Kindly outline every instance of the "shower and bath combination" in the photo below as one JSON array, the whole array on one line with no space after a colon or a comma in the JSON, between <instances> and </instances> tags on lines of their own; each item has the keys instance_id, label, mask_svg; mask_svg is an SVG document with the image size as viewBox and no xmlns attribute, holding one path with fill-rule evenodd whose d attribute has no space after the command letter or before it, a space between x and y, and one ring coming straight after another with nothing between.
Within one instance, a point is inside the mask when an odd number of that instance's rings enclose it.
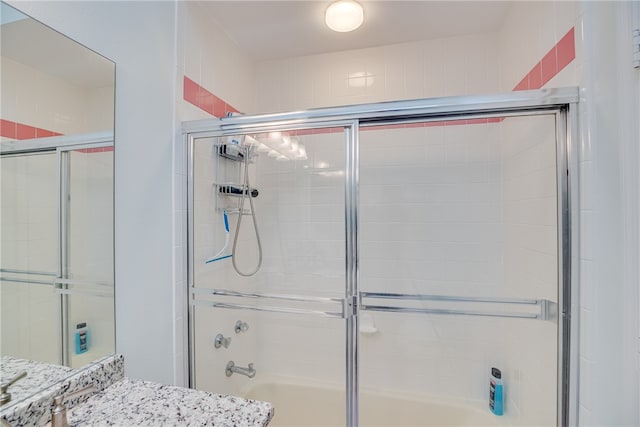
<instances>
[{"instance_id":1,"label":"shower and bath combination","mask_svg":"<svg viewBox=\"0 0 640 427\"><path fill-rule=\"evenodd\" d=\"M567 147L575 128L577 91L570 89L532 93L406 101L231 118L185 124L189 162L189 384L194 388L273 402L278 409L273 425L505 425L573 425L575 420L575 323L571 296L577 285L572 254L576 244L571 227L575 214L568 189L575 187L575 161ZM264 146L274 129L304 137L313 161L277 163L279 154ZM256 223L252 200L260 194L261 234L240 241L233 214L250 215ZM505 386L503 417L490 410L489 367L498 366ZM230 330L211 331L211 325L233 324L237 312L253 325L249 336L237 336ZM244 274L236 275L229 266L209 267L223 257L236 258ZM265 243L264 263L246 267L246 256L261 259L250 245ZM527 208L533 203L545 205L545 218L531 214ZM196 232L211 225L213 217L215 234ZM287 146L282 140L273 135L273 147ZM343 170L341 174L326 173L331 168ZM398 208L407 214L396 221ZM533 261L542 268L528 269Z\"/></svg>"}]
</instances>

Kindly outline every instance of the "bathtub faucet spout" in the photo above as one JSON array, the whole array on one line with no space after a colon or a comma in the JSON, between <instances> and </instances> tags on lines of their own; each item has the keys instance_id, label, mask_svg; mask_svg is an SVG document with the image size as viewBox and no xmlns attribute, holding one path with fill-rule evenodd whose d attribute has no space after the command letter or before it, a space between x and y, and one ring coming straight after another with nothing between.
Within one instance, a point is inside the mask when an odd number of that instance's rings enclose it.
<instances>
[{"instance_id":1,"label":"bathtub faucet spout","mask_svg":"<svg viewBox=\"0 0 640 427\"><path fill-rule=\"evenodd\" d=\"M234 373L242 374L250 378L252 378L256 375L256 371L253 367L253 363L249 363L248 368L239 367L235 365L234 361L229 361L226 366L225 373L228 378Z\"/></svg>"}]
</instances>

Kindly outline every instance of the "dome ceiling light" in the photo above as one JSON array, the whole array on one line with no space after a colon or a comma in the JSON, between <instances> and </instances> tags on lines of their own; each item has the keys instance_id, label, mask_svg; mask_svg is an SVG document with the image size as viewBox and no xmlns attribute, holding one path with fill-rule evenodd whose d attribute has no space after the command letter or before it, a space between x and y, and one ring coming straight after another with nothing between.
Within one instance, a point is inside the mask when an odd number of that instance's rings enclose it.
<instances>
[{"instance_id":1,"label":"dome ceiling light","mask_svg":"<svg viewBox=\"0 0 640 427\"><path fill-rule=\"evenodd\" d=\"M362 25L364 18L364 12L361 4L352 0L340 0L333 3L326 9L325 16L325 22L328 27L334 31L339 32L349 32L358 28Z\"/></svg>"}]
</instances>

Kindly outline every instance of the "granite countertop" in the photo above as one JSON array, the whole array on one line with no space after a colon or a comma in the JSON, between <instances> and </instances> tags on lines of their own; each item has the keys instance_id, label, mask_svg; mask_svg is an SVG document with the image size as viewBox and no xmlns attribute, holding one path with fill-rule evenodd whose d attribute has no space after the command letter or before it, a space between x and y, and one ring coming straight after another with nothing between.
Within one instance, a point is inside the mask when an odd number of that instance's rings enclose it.
<instances>
[{"instance_id":1,"label":"granite countertop","mask_svg":"<svg viewBox=\"0 0 640 427\"><path fill-rule=\"evenodd\" d=\"M124 425L131 426L169 425L192 426L267 426L273 414L273 406L269 403L244 399L239 397L215 394L181 387L164 385L151 382L124 378L99 393L93 395L85 402L68 411L68 421L70 426Z\"/></svg>"},{"instance_id":2,"label":"granite countertop","mask_svg":"<svg viewBox=\"0 0 640 427\"><path fill-rule=\"evenodd\" d=\"M89 385L93 386L98 392L107 388L124 377L124 359L122 355L111 355L98 360L82 369L75 370L63 379L49 386L41 389L23 400L0 407L0 420L12 426L22 426L39 427L44 426L49 422L55 396L67 395L83 389ZM80 404L88 399L88 394L67 400L68 407L73 407Z\"/></svg>"},{"instance_id":3,"label":"granite countertop","mask_svg":"<svg viewBox=\"0 0 640 427\"><path fill-rule=\"evenodd\" d=\"M19 380L10 386L8 390L12 397L11 401L6 405L10 405L32 395L40 390L53 384L69 376L75 370L68 367L7 356L0 356L0 382L5 383L23 371L27 371L27 376Z\"/></svg>"}]
</instances>

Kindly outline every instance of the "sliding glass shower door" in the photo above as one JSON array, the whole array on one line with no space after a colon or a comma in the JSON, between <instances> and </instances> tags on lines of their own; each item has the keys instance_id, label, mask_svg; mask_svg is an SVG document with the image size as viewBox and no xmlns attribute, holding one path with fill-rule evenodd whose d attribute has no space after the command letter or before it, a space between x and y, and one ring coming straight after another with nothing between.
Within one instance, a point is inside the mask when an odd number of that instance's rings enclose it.
<instances>
[{"instance_id":1,"label":"sliding glass shower door","mask_svg":"<svg viewBox=\"0 0 640 427\"><path fill-rule=\"evenodd\" d=\"M570 297L575 290L575 200L569 191L575 184L575 89L392 102L265 115L229 117L207 123L185 123L189 157L189 241L190 381L191 387L269 401L275 405L274 426L380 426L571 425L575 423L576 306ZM306 147L306 158L286 159L292 136Z\"/></svg>"},{"instance_id":2,"label":"sliding glass shower door","mask_svg":"<svg viewBox=\"0 0 640 427\"><path fill-rule=\"evenodd\" d=\"M386 425L555 425L558 414L558 318L549 311L557 307L560 283L558 205L558 153L556 114L530 116L428 121L402 125L364 127L360 135L360 285L361 305L360 412L362 425L377 425L387 418ZM493 368L500 371L502 394L490 402L490 375Z\"/></svg>"},{"instance_id":3,"label":"sliding glass shower door","mask_svg":"<svg viewBox=\"0 0 640 427\"><path fill-rule=\"evenodd\" d=\"M1 187L1 225L0 229L1 245L0 271L2 280L0 285L1 317L1 354L51 363L60 363L58 324L57 320L59 305L51 290L52 281L57 275L58 266L57 225L58 220L57 185L58 162L55 151L14 155L3 155L0 159Z\"/></svg>"},{"instance_id":4,"label":"sliding glass shower door","mask_svg":"<svg viewBox=\"0 0 640 427\"><path fill-rule=\"evenodd\" d=\"M351 131L337 126L314 128L308 127L266 131L239 132L232 135L208 134L194 136L191 142L190 198L192 205L189 230L191 240L190 265L191 385L199 389L272 402L277 408L277 417L271 422L273 426L303 426L311 419L325 419L332 425L341 425L346 417L345 354L348 350L345 329L350 307L346 304L349 278L345 266L346 250L353 245L353 239L345 233L345 198L350 195L346 161ZM324 390L320 400L311 397L316 389ZM294 402L309 395L302 406Z\"/></svg>"}]
</instances>

